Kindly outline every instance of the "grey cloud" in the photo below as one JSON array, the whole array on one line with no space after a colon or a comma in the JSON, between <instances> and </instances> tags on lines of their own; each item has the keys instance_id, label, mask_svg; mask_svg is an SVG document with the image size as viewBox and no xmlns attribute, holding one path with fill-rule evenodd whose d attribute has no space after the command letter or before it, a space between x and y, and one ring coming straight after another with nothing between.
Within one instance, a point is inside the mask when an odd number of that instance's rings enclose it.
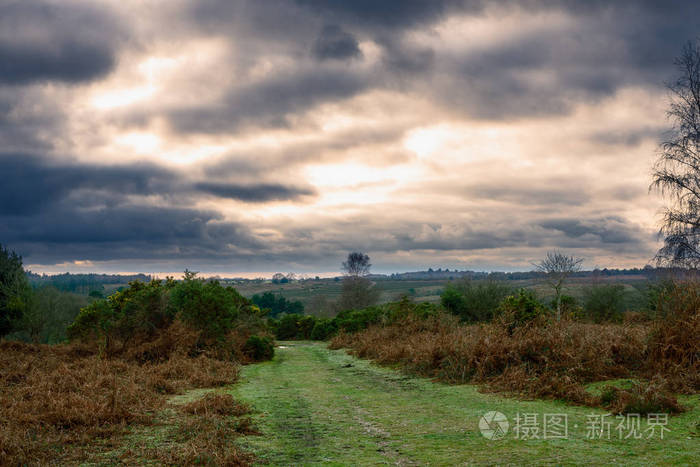
<instances>
[{"instance_id":1,"label":"grey cloud","mask_svg":"<svg viewBox=\"0 0 700 467\"><path fill-rule=\"evenodd\" d=\"M41 81L59 81L71 83L89 81L103 76L112 70L115 65L117 44L121 37L120 28L114 18L104 11L85 5L16 1L5 1L0 6L0 83L11 84L23 84Z\"/></svg>"},{"instance_id":2,"label":"grey cloud","mask_svg":"<svg viewBox=\"0 0 700 467\"><path fill-rule=\"evenodd\" d=\"M640 242L640 230L622 218L613 216L608 217L587 219L583 220L566 218L546 220L538 224L543 228L557 231L562 233L566 237L570 239L586 240L591 241L599 240L602 244L624 244L629 247Z\"/></svg>"},{"instance_id":3,"label":"grey cloud","mask_svg":"<svg viewBox=\"0 0 700 467\"><path fill-rule=\"evenodd\" d=\"M340 26L334 25L328 25L324 27L316 41L313 51L315 56L321 60L335 59L339 60L343 60L360 57L362 55L357 41L355 37L343 30Z\"/></svg>"},{"instance_id":4,"label":"grey cloud","mask_svg":"<svg viewBox=\"0 0 700 467\"><path fill-rule=\"evenodd\" d=\"M470 186L465 190L469 196L478 199L493 200L516 203L523 206L542 205L559 205L578 206L582 205L590 200L590 195L582 188L571 185L567 187L558 187L540 188L529 186L513 186L519 182L514 180L512 185L502 182L498 184L479 184ZM549 182L541 182L546 186Z\"/></svg>"},{"instance_id":5,"label":"grey cloud","mask_svg":"<svg viewBox=\"0 0 700 467\"><path fill-rule=\"evenodd\" d=\"M249 249L262 247L245 226L234 223L220 221L220 215L214 212L183 208L131 205L83 210L77 210L68 205L60 205L50 212L34 216L13 216L5 217L0 228L0 236L9 244L17 245L28 259L34 262L57 262L77 259L104 260L170 258L182 259L187 258L210 259L231 257L232 246Z\"/></svg>"},{"instance_id":6,"label":"grey cloud","mask_svg":"<svg viewBox=\"0 0 700 467\"><path fill-rule=\"evenodd\" d=\"M380 1L370 0L356 0L352 1L338 0L294 0L297 4L306 8L310 11L334 18L380 27L399 28L404 28L433 22L455 9L469 7L473 9L480 9L482 1L448 0L384 0Z\"/></svg>"},{"instance_id":7,"label":"grey cloud","mask_svg":"<svg viewBox=\"0 0 700 467\"><path fill-rule=\"evenodd\" d=\"M353 73L346 69L322 68L296 71L290 74L275 74L259 82L234 88L222 101L201 106L178 109L169 113L171 122L178 131L215 133L231 131L243 126L263 126L284 127L289 125L289 116L307 110L325 101L335 101L352 97L367 88L369 84L368 78L361 73Z\"/></svg>"},{"instance_id":8,"label":"grey cloud","mask_svg":"<svg viewBox=\"0 0 700 467\"><path fill-rule=\"evenodd\" d=\"M252 202L261 202L277 200L295 200L303 196L313 195L315 191L305 188L292 187L278 184L261 183L248 185L225 183L202 182L195 185L195 189L200 192L207 193L223 198L229 198Z\"/></svg>"},{"instance_id":9,"label":"grey cloud","mask_svg":"<svg viewBox=\"0 0 700 467\"><path fill-rule=\"evenodd\" d=\"M292 187L277 183L255 183L246 185L220 182L196 182L192 184L181 174L152 164L140 163L122 166L103 166L72 163L51 162L32 154L0 153L0 162L3 168L4 181L0 188L0 215L33 214L48 209L69 198L75 203L84 203L86 199L94 200L95 204L102 204L101 200L113 204L121 202L128 195L158 195L166 197L189 194L197 196L203 194L249 202L263 202L275 200L294 199L314 193L310 188Z\"/></svg>"}]
</instances>

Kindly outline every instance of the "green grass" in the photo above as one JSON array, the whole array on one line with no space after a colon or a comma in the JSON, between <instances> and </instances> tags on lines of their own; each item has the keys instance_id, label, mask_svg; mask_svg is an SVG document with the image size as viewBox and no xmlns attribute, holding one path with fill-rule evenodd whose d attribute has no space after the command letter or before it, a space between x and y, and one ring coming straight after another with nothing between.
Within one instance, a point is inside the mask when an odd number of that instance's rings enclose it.
<instances>
[{"instance_id":1,"label":"green grass","mask_svg":"<svg viewBox=\"0 0 700 467\"><path fill-rule=\"evenodd\" d=\"M605 413L601 410L572 406L556 401L522 401L479 392L473 385L450 386L404 375L396 371L353 358L342 351L330 351L321 343L295 342L282 344L273 361L244 367L241 382L232 388L233 394L256 408L254 418L263 435L241 438L243 447L252 451L263 461L275 465L375 465L379 464L428 465L518 464L597 465L612 463L630 465L696 465L700 455L700 397L681 397L681 402L692 409L682 415L670 418L665 438L618 440L614 431L610 439L587 439L586 415ZM478 420L488 410L497 410L506 415L512 424L517 413L537 413L540 424L544 414L568 414L569 438L556 440L518 440L510 430L505 439L498 441L487 440L479 433Z\"/></svg>"}]
</instances>

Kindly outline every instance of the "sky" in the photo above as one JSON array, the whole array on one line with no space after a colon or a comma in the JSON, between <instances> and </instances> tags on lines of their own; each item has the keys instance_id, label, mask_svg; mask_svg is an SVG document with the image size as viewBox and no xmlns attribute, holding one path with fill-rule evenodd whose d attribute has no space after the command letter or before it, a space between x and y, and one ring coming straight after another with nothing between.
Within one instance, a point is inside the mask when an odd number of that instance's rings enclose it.
<instances>
[{"instance_id":1,"label":"sky","mask_svg":"<svg viewBox=\"0 0 700 467\"><path fill-rule=\"evenodd\" d=\"M336 273L349 250L369 253L376 273L444 267L477 270L527 270L550 249L585 258L585 267L640 267L650 262L660 245L657 235L663 198L648 189L659 143L669 128L667 84L676 74L673 62L684 44L700 35L699 1L376 0L0 0L0 242L18 252L33 272L170 272L190 269L226 275L255 275L275 272Z\"/></svg>"}]
</instances>

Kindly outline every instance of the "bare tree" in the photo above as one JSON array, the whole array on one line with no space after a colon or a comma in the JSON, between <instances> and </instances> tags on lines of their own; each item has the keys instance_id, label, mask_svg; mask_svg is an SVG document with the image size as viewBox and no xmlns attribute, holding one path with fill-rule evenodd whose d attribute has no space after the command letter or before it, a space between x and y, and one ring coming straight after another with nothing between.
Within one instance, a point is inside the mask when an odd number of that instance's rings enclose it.
<instances>
[{"instance_id":1,"label":"bare tree","mask_svg":"<svg viewBox=\"0 0 700 467\"><path fill-rule=\"evenodd\" d=\"M539 263L534 264L537 270L545 274L546 283L554 289L556 302L556 316L557 320L561 320L561 292L567 278L574 273L580 271L583 260L584 259L566 255L556 250L547 253L545 258Z\"/></svg>"},{"instance_id":2,"label":"bare tree","mask_svg":"<svg viewBox=\"0 0 700 467\"><path fill-rule=\"evenodd\" d=\"M670 92L670 105L667 115L673 124L667 138L660 146L660 154L653 171L653 179L650 189L656 189L669 199L670 204L664 211L660 235L664 236L664 245L656 255L657 264L664 265L697 268L700 263L700 40L685 45L680 56L674 61L679 73L678 78L667 86Z\"/></svg>"},{"instance_id":3,"label":"bare tree","mask_svg":"<svg viewBox=\"0 0 700 467\"><path fill-rule=\"evenodd\" d=\"M368 274L371 266L369 256L360 252L352 252L348 254L347 261L342 263L342 270L349 276L360 277Z\"/></svg>"},{"instance_id":4,"label":"bare tree","mask_svg":"<svg viewBox=\"0 0 700 467\"><path fill-rule=\"evenodd\" d=\"M348 254L347 261L342 263L342 269L345 273L342 285L342 291L338 303L339 310L356 309L363 308L375 304L378 300L381 292L370 280L365 277L369 272L371 266L369 256L360 252L353 252Z\"/></svg>"}]
</instances>

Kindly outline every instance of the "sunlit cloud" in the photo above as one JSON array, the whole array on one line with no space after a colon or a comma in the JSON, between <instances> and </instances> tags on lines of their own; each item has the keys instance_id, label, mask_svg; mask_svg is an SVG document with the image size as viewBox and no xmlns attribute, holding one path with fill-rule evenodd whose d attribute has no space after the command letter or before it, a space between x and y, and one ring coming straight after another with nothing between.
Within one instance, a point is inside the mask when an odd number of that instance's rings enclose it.
<instances>
[{"instance_id":1,"label":"sunlit cloud","mask_svg":"<svg viewBox=\"0 0 700 467\"><path fill-rule=\"evenodd\" d=\"M387 4L329 3L314 9L303 2L209 1L111 1L98 5L80 0L63 3L42 0L45 10L24 5L0 18L0 53L14 58L17 68L0 70L0 161L11 178L0 190L3 199L14 200L0 205L0 241L18 249L37 270L175 271L187 267L210 271L334 271L347 249L366 249L378 270L391 271L428 265L479 269L526 268L547 249L562 248L585 257L587 266L639 266L649 261L658 246L656 230L661 199L648 191L650 168L666 124L664 82L673 72L673 57L696 32L686 19L700 12L694 3L659 14L654 8L628 3L574 5L570 2L427 2L410 10L397 1L387 18ZM46 14L65 8L65 22ZM69 18L87 18L82 25Z\"/></svg>"}]
</instances>

